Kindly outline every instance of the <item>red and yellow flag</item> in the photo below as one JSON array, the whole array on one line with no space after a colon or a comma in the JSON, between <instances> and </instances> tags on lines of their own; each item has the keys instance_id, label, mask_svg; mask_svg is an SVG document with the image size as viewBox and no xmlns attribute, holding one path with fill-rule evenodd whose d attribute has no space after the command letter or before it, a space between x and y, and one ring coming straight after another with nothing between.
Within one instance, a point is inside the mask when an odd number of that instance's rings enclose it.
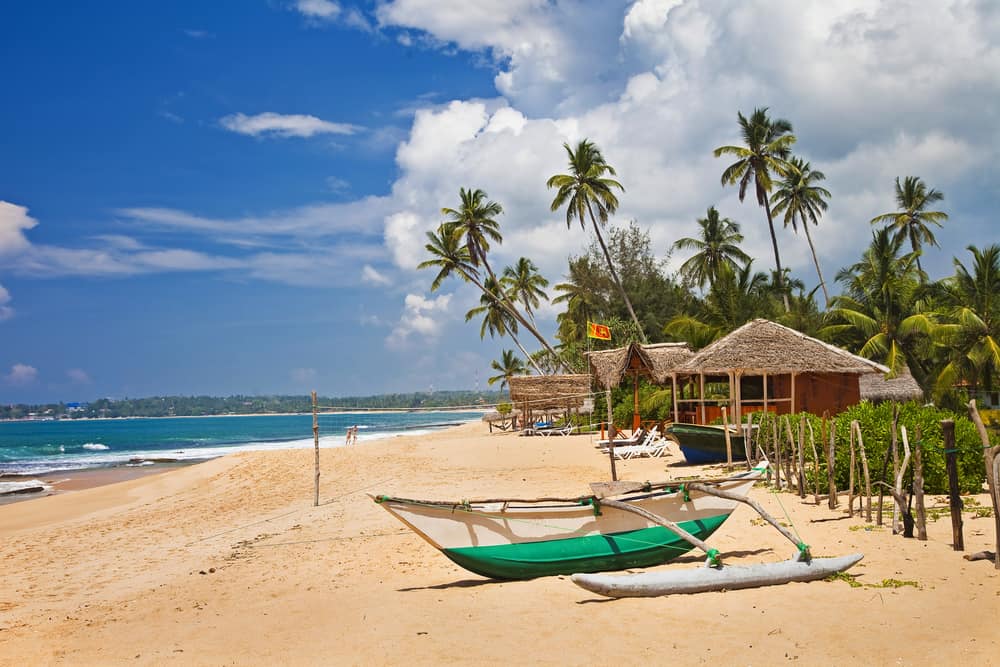
<instances>
[{"instance_id":1,"label":"red and yellow flag","mask_svg":"<svg viewBox=\"0 0 1000 667\"><path fill-rule=\"evenodd\" d=\"M588 322L588 337L603 340L611 340L611 333L610 328L606 325Z\"/></svg>"}]
</instances>

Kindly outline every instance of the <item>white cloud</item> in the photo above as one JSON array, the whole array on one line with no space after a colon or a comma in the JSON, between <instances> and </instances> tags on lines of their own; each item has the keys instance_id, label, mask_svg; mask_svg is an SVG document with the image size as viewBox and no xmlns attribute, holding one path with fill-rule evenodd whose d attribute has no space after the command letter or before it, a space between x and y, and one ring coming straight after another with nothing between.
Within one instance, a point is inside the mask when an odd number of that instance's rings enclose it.
<instances>
[{"instance_id":1,"label":"white cloud","mask_svg":"<svg viewBox=\"0 0 1000 667\"><path fill-rule=\"evenodd\" d=\"M367 263L362 269L361 278L362 282L369 283L378 286L383 286L390 285L392 281L386 276L379 272Z\"/></svg>"},{"instance_id":2,"label":"white cloud","mask_svg":"<svg viewBox=\"0 0 1000 667\"><path fill-rule=\"evenodd\" d=\"M37 220L29 216L28 208L0 200L0 256L16 253L31 245L25 235L25 231L33 228L38 224Z\"/></svg>"},{"instance_id":3,"label":"white cloud","mask_svg":"<svg viewBox=\"0 0 1000 667\"><path fill-rule=\"evenodd\" d=\"M92 381L88 373L81 369L77 368L73 368L66 371L66 375L70 381L76 384L91 384Z\"/></svg>"},{"instance_id":4,"label":"white cloud","mask_svg":"<svg viewBox=\"0 0 1000 667\"><path fill-rule=\"evenodd\" d=\"M307 138L319 134L353 135L362 128L351 124L326 121L312 115L296 114L278 114L271 111L250 116L240 112L220 118L220 123L224 128L234 132L251 136L275 136L284 138L293 137Z\"/></svg>"},{"instance_id":5,"label":"white cloud","mask_svg":"<svg viewBox=\"0 0 1000 667\"><path fill-rule=\"evenodd\" d=\"M14 314L14 309L8 305L11 301L11 297L8 290L2 285L0 285L0 321L10 319Z\"/></svg>"},{"instance_id":6,"label":"white cloud","mask_svg":"<svg viewBox=\"0 0 1000 667\"><path fill-rule=\"evenodd\" d=\"M37 369L29 365L19 363L15 363L11 368L8 374L4 375L4 380L9 384L19 386L31 384L37 380L38 373Z\"/></svg>"},{"instance_id":7,"label":"white cloud","mask_svg":"<svg viewBox=\"0 0 1000 667\"><path fill-rule=\"evenodd\" d=\"M341 7L336 3L329 0L297 0L295 3L295 9L305 16L313 19L332 20L341 14Z\"/></svg>"},{"instance_id":8,"label":"white cloud","mask_svg":"<svg viewBox=\"0 0 1000 667\"><path fill-rule=\"evenodd\" d=\"M399 321L386 340L388 347L399 348L404 347L410 342L411 336L419 337L424 342L437 337L442 330L452 296L448 294L429 299L421 295L411 293L406 295L404 302L404 309Z\"/></svg>"}]
</instances>

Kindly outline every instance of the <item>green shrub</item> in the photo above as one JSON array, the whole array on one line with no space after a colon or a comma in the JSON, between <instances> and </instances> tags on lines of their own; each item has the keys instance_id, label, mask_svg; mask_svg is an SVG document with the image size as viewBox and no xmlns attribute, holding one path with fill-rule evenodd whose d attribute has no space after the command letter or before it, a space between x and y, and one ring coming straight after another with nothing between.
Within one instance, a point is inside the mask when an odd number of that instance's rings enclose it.
<instances>
[{"instance_id":1,"label":"green shrub","mask_svg":"<svg viewBox=\"0 0 1000 667\"><path fill-rule=\"evenodd\" d=\"M962 493L975 493L981 491L985 477L982 455L982 446L974 425L967 417L938 408L911 402L900 405L898 426L905 426L912 451L918 443L916 434L918 425L921 433L919 442L922 446L925 492L932 494L948 493L948 485L943 440L940 421L952 418L955 422L955 439L958 452L958 478ZM837 415L832 421L835 425L835 479L839 489L846 488L849 480L850 456L850 424L854 419L859 422L867 456L872 483L882 479L883 464L891 447L892 403L874 404L863 402ZM803 412L813 428L820 465L820 488L826 490L826 457L821 435L822 418ZM814 470L812 450L808 443L809 431L807 426L805 453L807 473L811 487ZM771 442L773 416L769 415L762 424L761 430ZM892 463L890 459L883 481L893 484ZM793 433L797 439L800 415L791 415ZM784 429L784 417L780 417L782 444L788 445ZM900 461L903 456L901 432L898 437ZM911 465L905 479L908 484L912 474L912 454ZM860 452L857 463L860 471ZM856 485L860 478L856 473Z\"/></svg>"}]
</instances>

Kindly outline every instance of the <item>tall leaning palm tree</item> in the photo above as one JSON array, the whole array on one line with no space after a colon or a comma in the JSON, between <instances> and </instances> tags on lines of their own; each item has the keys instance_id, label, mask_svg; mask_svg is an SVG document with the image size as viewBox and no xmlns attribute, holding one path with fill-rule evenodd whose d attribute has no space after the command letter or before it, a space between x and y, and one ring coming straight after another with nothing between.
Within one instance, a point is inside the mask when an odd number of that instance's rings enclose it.
<instances>
[{"instance_id":1,"label":"tall leaning palm tree","mask_svg":"<svg viewBox=\"0 0 1000 667\"><path fill-rule=\"evenodd\" d=\"M726 155L734 156L737 160L724 170L721 179L722 186L739 184L739 200L743 201L752 182L758 205L765 209L772 243L777 273L780 280L783 274L769 200L769 194L773 185L772 174L783 175L786 170L786 160L796 139L792 133L792 126L789 121L782 119L770 119L767 107L755 109L749 118L738 112L738 120L744 145L739 146L729 145L716 148L714 152L715 157ZM785 310L789 310L788 293L783 291Z\"/></svg>"},{"instance_id":2,"label":"tall leaning palm tree","mask_svg":"<svg viewBox=\"0 0 1000 667\"><path fill-rule=\"evenodd\" d=\"M420 263L417 269L436 268L438 272L431 285L431 292L436 291L448 277L456 276L466 282L471 282L485 294L495 299L500 307L504 310L535 337L543 347L558 358L557 354L548 342L538 331L513 305L502 291L498 292L489 289L484 283L477 268L472 262L470 253L466 244L462 244L460 238L448 224L442 224L436 232L426 232L428 241L424 248L432 257ZM497 282L495 276L492 281Z\"/></svg>"},{"instance_id":3,"label":"tall leaning palm tree","mask_svg":"<svg viewBox=\"0 0 1000 667\"><path fill-rule=\"evenodd\" d=\"M441 213L446 216L444 224L458 240L464 239L470 262L475 267L483 266L489 276L495 280L496 276L488 263L487 254L490 248L489 242L503 243L499 228L499 223L494 219L504 211L499 203L488 199L488 195L481 189L467 189L463 187L460 191L460 206L456 209L446 207L441 209Z\"/></svg>"},{"instance_id":4,"label":"tall leaning palm tree","mask_svg":"<svg viewBox=\"0 0 1000 667\"><path fill-rule=\"evenodd\" d=\"M698 251L681 265L680 272L687 282L702 288L715 282L724 264L734 269L748 264L752 259L737 246L744 238L740 231L739 224L727 218L721 218L717 209L713 206L708 208L706 217L696 220L701 229L700 238L685 237L675 241L673 248L682 250L693 249Z\"/></svg>"},{"instance_id":5,"label":"tall leaning palm tree","mask_svg":"<svg viewBox=\"0 0 1000 667\"><path fill-rule=\"evenodd\" d=\"M829 191L816 184L826 178L821 171L813 170L809 162L794 156L788 163L788 169L777 190L771 197L771 203L775 205L772 211L773 215L784 215L784 227L791 225L793 231L797 232L796 217L800 220L808 242L824 297L825 302L829 307L830 299L809 230L809 222L817 226L819 218L828 206L826 201L831 195Z\"/></svg>"},{"instance_id":6,"label":"tall leaning palm tree","mask_svg":"<svg viewBox=\"0 0 1000 667\"><path fill-rule=\"evenodd\" d=\"M606 224L610 215L616 211L619 203L613 189L624 191L624 186L607 175L616 176L616 170L607 163L598 147L585 138L579 142L574 150L568 143L564 143L569 162L569 173L554 175L547 180L547 188L557 188L557 193L551 204L551 211L555 212L566 205L566 220L568 229L576 218L584 230L588 215L615 284L644 342L646 338L629 298L615 268L598 224Z\"/></svg>"},{"instance_id":7,"label":"tall leaning palm tree","mask_svg":"<svg viewBox=\"0 0 1000 667\"><path fill-rule=\"evenodd\" d=\"M478 316L483 316L480 332L481 340L488 332L491 337L509 335L522 354L533 366L540 375L544 374L542 370L536 363L517 337L518 329L517 321L502 306L499 300L491 295L504 289L489 277L483 282L488 291L480 296L480 305L471 309L466 313L465 320L468 322Z\"/></svg>"},{"instance_id":8,"label":"tall leaning palm tree","mask_svg":"<svg viewBox=\"0 0 1000 667\"><path fill-rule=\"evenodd\" d=\"M542 299L548 299L544 289L550 282L539 273L537 266L528 258L521 256L514 265L505 268L501 280L502 285L507 289L514 299L522 304L528 317L534 322L533 312L540 304Z\"/></svg>"},{"instance_id":9,"label":"tall leaning palm tree","mask_svg":"<svg viewBox=\"0 0 1000 667\"><path fill-rule=\"evenodd\" d=\"M943 200L943 194L934 189L929 189L919 177L907 176L901 184L898 176L895 182L895 198L899 210L877 216L870 221L873 225L885 223L897 236L909 239L912 250L918 254L916 259L917 268L923 273L919 258L919 254L923 244L938 246L930 225L942 226L942 222L949 218L945 212L925 210L930 204Z\"/></svg>"}]
</instances>

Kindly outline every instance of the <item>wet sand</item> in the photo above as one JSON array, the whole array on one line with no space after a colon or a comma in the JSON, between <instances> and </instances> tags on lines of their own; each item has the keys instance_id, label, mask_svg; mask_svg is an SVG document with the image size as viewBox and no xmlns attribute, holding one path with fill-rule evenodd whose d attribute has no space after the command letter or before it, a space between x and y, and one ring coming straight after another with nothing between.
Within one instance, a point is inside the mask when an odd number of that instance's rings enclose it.
<instances>
[{"instance_id":1,"label":"wet sand","mask_svg":"<svg viewBox=\"0 0 1000 667\"><path fill-rule=\"evenodd\" d=\"M243 453L169 472L0 507L0 664L139 665L517 664L588 665L603 663L752 664L997 664L1000 650L996 621L1000 607L1000 575L988 562L968 562L951 549L951 525L946 515L929 525L929 541L907 540L838 511L758 486L751 495L798 531L818 556L863 552L866 559L852 571L860 587L837 581L653 599L605 600L576 587L565 576L514 582L489 581L458 568L367 498L366 493L448 499L504 495L570 495L586 492L587 482L608 479L608 464L587 436L522 438L509 434L488 434L484 424L471 424L424 436L405 437L322 451L321 505L313 507L313 452L308 450ZM790 557L795 548L743 507L709 540L732 564L776 561ZM620 461L621 478L659 480L698 473L674 450L669 458ZM967 553L993 547L993 519L974 517L971 507L964 522ZM661 568L699 567L702 559L693 555Z\"/></svg>"}]
</instances>

